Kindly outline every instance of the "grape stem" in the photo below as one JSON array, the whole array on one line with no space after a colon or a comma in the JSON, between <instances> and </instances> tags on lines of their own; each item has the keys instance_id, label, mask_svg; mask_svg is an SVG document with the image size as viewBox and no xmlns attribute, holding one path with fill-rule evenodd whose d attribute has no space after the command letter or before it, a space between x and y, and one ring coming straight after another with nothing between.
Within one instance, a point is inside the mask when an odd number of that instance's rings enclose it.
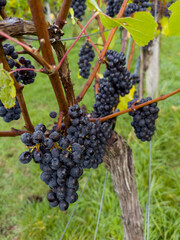
<instances>
[{"instance_id":1,"label":"grape stem","mask_svg":"<svg viewBox=\"0 0 180 240\"><path fill-rule=\"evenodd\" d=\"M180 88L166 95L162 95L159 97L146 102L138 105L133 106L133 108L129 108L125 110L115 113L112 114L104 117L102 118L90 118L88 119L92 122L95 122L96 120L100 120L98 121L103 122L116 117L123 114L136 110L137 110L143 107L156 102L164 100L180 92Z\"/></svg>"},{"instance_id":2,"label":"grape stem","mask_svg":"<svg viewBox=\"0 0 180 240\"><path fill-rule=\"evenodd\" d=\"M56 129L56 131L59 131L60 129L63 118L64 115L62 111L60 111L59 116L58 123Z\"/></svg>"},{"instance_id":3,"label":"grape stem","mask_svg":"<svg viewBox=\"0 0 180 240\"><path fill-rule=\"evenodd\" d=\"M81 101L89 88L91 85L99 69L102 62L101 60L103 59L107 51L110 44L115 33L118 28L119 27L116 27L111 30L111 31L108 38L102 51L98 58L98 61L97 61L95 66L88 80L80 93L76 99L76 101L77 103ZM118 14L118 17L116 18L121 18L125 10L126 6L128 2L128 0L124 0L124 1Z\"/></svg>"},{"instance_id":4,"label":"grape stem","mask_svg":"<svg viewBox=\"0 0 180 240\"><path fill-rule=\"evenodd\" d=\"M87 39L91 44L97 53L100 54L100 52L93 42L89 36L86 35L88 35L85 30L84 33L87 37ZM82 31L83 27L78 19L77 23L80 27Z\"/></svg>"}]
</instances>

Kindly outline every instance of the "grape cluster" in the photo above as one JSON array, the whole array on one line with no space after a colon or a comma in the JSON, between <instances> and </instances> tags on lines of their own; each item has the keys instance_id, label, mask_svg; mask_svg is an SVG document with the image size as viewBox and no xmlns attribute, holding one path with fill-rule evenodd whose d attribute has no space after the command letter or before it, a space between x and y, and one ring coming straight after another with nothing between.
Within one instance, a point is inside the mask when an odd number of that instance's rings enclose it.
<instances>
[{"instance_id":1,"label":"grape cluster","mask_svg":"<svg viewBox=\"0 0 180 240\"><path fill-rule=\"evenodd\" d=\"M2 103L0 99L0 117L3 117L3 120L6 122L11 122L13 120L18 120L20 118L21 110L19 106L19 104L16 98L16 101L15 106L9 109L4 107L3 103Z\"/></svg>"},{"instance_id":2,"label":"grape cluster","mask_svg":"<svg viewBox=\"0 0 180 240\"><path fill-rule=\"evenodd\" d=\"M106 0L107 4L106 13L108 16L113 17L117 14L118 14L119 11L123 2L123 0Z\"/></svg>"},{"instance_id":3,"label":"grape cluster","mask_svg":"<svg viewBox=\"0 0 180 240\"><path fill-rule=\"evenodd\" d=\"M79 186L78 179L82 174L83 170L81 166L76 163L76 149L81 149L81 145L77 144L69 146L70 145L69 141L66 137L61 135L58 131L52 131L48 138L44 136L46 128L43 124L39 124L35 127L35 131L33 134L25 133L21 135L21 140L30 150L22 153L19 158L20 162L24 164L28 163L33 159L35 163L40 164L40 168L42 172L40 177L42 181L46 183L51 189L47 196L47 198L51 207L55 207L59 205L60 210L65 211L68 207L70 203L74 203L78 198L77 191Z\"/></svg>"},{"instance_id":4,"label":"grape cluster","mask_svg":"<svg viewBox=\"0 0 180 240\"><path fill-rule=\"evenodd\" d=\"M19 159L21 163L26 164L30 162L33 159L35 163L40 164L40 169L42 170L41 179L43 181L50 187L50 191L47 196L47 198L51 207L55 207L59 205L59 209L63 211L67 209L70 203L74 203L78 198L77 192L79 185L78 180L83 173L83 168L97 168L98 164L102 163L102 159L105 153L105 148L107 140L111 135L111 131L108 123L103 123L97 122L93 123L89 121L84 110L83 112L77 104L69 108L69 113L72 123L72 124L67 131L67 135L64 134L64 124L62 123L60 131L56 131L56 124L49 132L49 136L46 135L46 127L42 124L37 125L33 134L25 133L21 135L21 140L29 149L29 151L24 152L20 155Z\"/></svg>"},{"instance_id":5,"label":"grape cluster","mask_svg":"<svg viewBox=\"0 0 180 240\"><path fill-rule=\"evenodd\" d=\"M36 76L36 72L29 70L22 70L17 72L18 74L17 79L18 77L19 81L25 85L30 84L34 82ZM29 68L34 69L36 68L32 65L30 60L26 59L22 56L19 59L19 63L16 62L15 65L17 68Z\"/></svg>"},{"instance_id":6,"label":"grape cluster","mask_svg":"<svg viewBox=\"0 0 180 240\"><path fill-rule=\"evenodd\" d=\"M104 73L104 77L109 79L108 80L112 83L115 88L117 93L122 96L124 96L129 93L129 91L132 87L133 83L130 78L130 73L125 66L126 63L126 59L124 53L120 52L121 53L117 53L117 52L112 50L108 50L106 54L107 62L108 62L107 67L107 68Z\"/></svg>"},{"instance_id":7,"label":"grape cluster","mask_svg":"<svg viewBox=\"0 0 180 240\"><path fill-rule=\"evenodd\" d=\"M86 7L85 1L86 2L85 0L72 0L71 7L72 9L73 7L74 15L74 16L80 20L81 21L82 21L82 17L85 13Z\"/></svg>"},{"instance_id":8,"label":"grape cluster","mask_svg":"<svg viewBox=\"0 0 180 240\"><path fill-rule=\"evenodd\" d=\"M160 14L162 16L164 15L166 17L170 17L171 13L171 11L167 9L171 6L172 3L173 5L174 1L172 1L168 2L164 7L159 0L157 3L156 12L156 14ZM151 8L151 12L152 16L155 16L155 5L156 4L152 3Z\"/></svg>"},{"instance_id":9,"label":"grape cluster","mask_svg":"<svg viewBox=\"0 0 180 240\"><path fill-rule=\"evenodd\" d=\"M9 43L5 43L3 46L4 54L6 57L6 59L10 68L12 69L15 65L16 62L14 60L18 58L18 55L15 51L15 50L14 46L10 45Z\"/></svg>"},{"instance_id":10,"label":"grape cluster","mask_svg":"<svg viewBox=\"0 0 180 240\"><path fill-rule=\"evenodd\" d=\"M80 153L79 151L76 155L76 161L80 163L80 165L84 168L97 168L100 163L102 163L102 159L105 153L105 148L107 140L109 139L111 135L111 131L110 126L107 122L102 123L102 124L98 121L94 122L90 122L85 112L82 111L78 105L74 105L74 106L69 108L69 113L72 120L72 124L67 131L68 134L67 137L69 140L71 145L75 143L76 143L80 144L83 148L82 155L82 160L80 160Z\"/></svg>"},{"instance_id":11,"label":"grape cluster","mask_svg":"<svg viewBox=\"0 0 180 240\"><path fill-rule=\"evenodd\" d=\"M153 103L138 109L139 110L129 112L129 115L133 117L133 120L131 124L134 128L136 136L142 141L150 141L152 136L153 136L156 128L155 125L155 121L158 117L159 108L157 107L157 103ZM151 96L144 99L141 99L137 104L137 99L134 99L128 103L128 108L130 108L131 107L133 103L137 106L138 105L146 102L152 100Z\"/></svg>"},{"instance_id":12,"label":"grape cluster","mask_svg":"<svg viewBox=\"0 0 180 240\"><path fill-rule=\"evenodd\" d=\"M134 0L133 3L129 3L125 10L124 15L125 16L127 17L131 15L135 12L143 11L147 11L146 10L149 6L150 8L152 4L148 2L150 1L148 0Z\"/></svg>"},{"instance_id":13,"label":"grape cluster","mask_svg":"<svg viewBox=\"0 0 180 240\"><path fill-rule=\"evenodd\" d=\"M88 78L90 73L91 66L90 62L94 60L95 54L92 48L92 45L88 42L86 42L86 43L82 45L80 50L79 53L79 59L78 64L80 72L80 76L82 76L84 78Z\"/></svg>"},{"instance_id":14,"label":"grape cluster","mask_svg":"<svg viewBox=\"0 0 180 240\"><path fill-rule=\"evenodd\" d=\"M111 81L108 79L103 78L99 80L99 85L98 94L96 94L95 98L96 102L93 106L94 109L93 114L92 112L94 118L102 117L106 116L112 113L114 107L118 104L118 100L119 96L115 88L115 87Z\"/></svg>"},{"instance_id":15,"label":"grape cluster","mask_svg":"<svg viewBox=\"0 0 180 240\"><path fill-rule=\"evenodd\" d=\"M0 0L0 11L3 6L4 8L7 2L6 0Z\"/></svg>"},{"instance_id":16,"label":"grape cluster","mask_svg":"<svg viewBox=\"0 0 180 240\"><path fill-rule=\"evenodd\" d=\"M32 65L30 60L26 59L23 57L21 56L18 60L18 55L16 51L15 50L14 46L10 45L9 43L5 43L3 46L4 53L6 57L9 66L12 70L14 67L19 68L29 68L33 69L36 68ZM34 82L36 75L36 73L35 72L30 70L31 71L21 70L23 71L14 72L13 74L17 81L18 82L20 82L26 85L26 84L30 84Z\"/></svg>"},{"instance_id":17,"label":"grape cluster","mask_svg":"<svg viewBox=\"0 0 180 240\"><path fill-rule=\"evenodd\" d=\"M128 72L126 66L125 68L126 61L125 57L123 53L117 53L116 51L108 50L106 56L107 64L107 68L104 73L104 78L100 79L98 93L95 97L96 101L96 102L93 106L94 108L93 117L102 117L111 114L118 103L119 99L119 95L124 96L129 93L129 91L134 83L134 81L132 81L132 76L130 76L130 72Z\"/></svg>"}]
</instances>

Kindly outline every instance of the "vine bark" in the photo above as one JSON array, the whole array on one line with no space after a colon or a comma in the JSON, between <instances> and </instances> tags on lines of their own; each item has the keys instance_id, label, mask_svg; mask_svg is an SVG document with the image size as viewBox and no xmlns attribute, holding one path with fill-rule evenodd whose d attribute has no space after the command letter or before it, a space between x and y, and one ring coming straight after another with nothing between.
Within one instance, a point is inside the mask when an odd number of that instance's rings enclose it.
<instances>
[{"instance_id":1,"label":"vine bark","mask_svg":"<svg viewBox=\"0 0 180 240\"><path fill-rule=\"evenodd\" d=\"M112 137L111 142L108 147L104 158L104 162L111 175L115 191L117 195L122 212L121 218L122 218L124 230L124 240L143 240L143 221L142 210L139 203L135 178L134 162L133 160L132 151L126 142L124 138L120 137L117 133L114 132Z\"/></svg>"}]
</instances>

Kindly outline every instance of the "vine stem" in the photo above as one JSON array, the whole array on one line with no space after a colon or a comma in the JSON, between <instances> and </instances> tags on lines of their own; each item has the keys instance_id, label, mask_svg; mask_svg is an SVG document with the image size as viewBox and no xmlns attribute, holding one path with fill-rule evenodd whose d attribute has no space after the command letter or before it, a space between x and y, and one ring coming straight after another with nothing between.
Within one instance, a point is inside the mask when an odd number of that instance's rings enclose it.
<instances>
[{"instance_id":1,"label":"vine stem","mask_svg":"<svg viewBox=\"0 0 180 240\"><path fill-rule=\"evenodd\" d=\"M106 41L105 36L103 32L104 31L104 27L101 22L100 19L99 14L96 18L98 23L100 32L101 32L100 35L102 39L103 43L103 47L105 45ZM100 8L100 0L97 0L98 5Z\"/></svg>"},{"instance_id":2,"label":"vine stem","mask_svg":"<svg viewBox=\"0 0 180 240\"><path fill-rule=\"evenodd\" d=\"M69 10L72 0L64 0L62 4L61 9L58 16L56 20L56 24L61 30L66 23L67 23L66 19L68 15Z\"/></svg>"},{"instance_id":3,"label":"vine stem","mask_svg":"<svg viewBox=\"0 0 180 240\"><path fill-rule=\"evenodd\" d=\"M56 128L56 132L57 131L60 129L63 118L64 115L62 111L60 111L59 116L58 123Z\"/></svg>"},{"instance_id":4,"label":"vine stem","mask_svg":"<svg viewBox=\"0 0 180 240\"><path fill-rule=\"evenodd\" d=\"M44 44L42 48L42 53L43 57L54 69L55 70L55 61L52 50L49 38L49 35L47 30L45 18L42 5L41 0L28 0L29 6L31 10L32 16L38 36L39 42L43 39L44 39ZM68 105L66 100L65 97L59 74L56 70L51 75L48 75L55 94L59 107L59 108L61 112L62 110L65 115L65 125L69 125L68 109Z\"/></svg>"},{"instance_id":5,"label":"vine stem","mask_svg":"<svg viewBox=\"0 0 180 240\"><path fill-rule=\"evenodd\" d=\"M115 113L112 114L104 117L102 118L90 118L88 119L92 122L96 122L94 121L98 120L100 121L103 122L116 117L123 114L133 111L137 110L143 107L156 102L164 100L180 92L180 88L166 95L162 95L159 97L146 102L138 105L134 105L133 108L129 108L125 110Z\"/></svg>"},{"instance_id":6,"label":"vine stem","mask_svg":"<svg viewBox=\"0 0 180 240\"><path fill-rule=\"evenodd\" d=\"M76 39L69 49L67 51L57 66L55 70L58 70L61 66L67 56L72 49L80 38L86 29L92 21L99 13L100 12L96 12L90 19L82 30L81 32Z\"/></svg>"},{"instance_id":7,"label":"vine stem","mask_svg":"<svg viewBox=\"0 0 180 240\"><path fill-rule=\"evenodd\" d=\"M127 67L128 72L129 71L131 64L134 52L135 48L135 44L136 44L134 40L133 39L132 47L131 45L131 50L128 62Z\"/></svg>"},{"instance_id":8,"label":"vine stem","mask_svg":"<svg viewBox=\"0 0 180 240\"><path fill-rule=\"evenodd\" d=\"M44 73L43 72L42 70L39 70L31 68L18 68L14 70L9 73L12 74L15 72L22 71L31 71Z\"/></svg>"},{"instance_id":9,"label":"vine stem","mask_svg":"<svg viewBox=\"0 0 180 240\"><path fill-rule=\"evenodd\" d=\"M0 131L0 137L14 137L24 134L22 133L27 133L30 131L24 130L20 130L12 128L11 127L11 131Z\"/></svg>"},{"instance_id":10,"label":"vine stem","mask_svg":"<svg viewBox=\"0 0 180 240\"><path fill-rule=\"evenodd\" d=\"M1 35L6 38L14 42L24 48L26 51L31 52L32 50L32 48L31 48L27 45L23 43L20 41L19 41L12 37L0 30L0 35Z\"/></svg>"},{"instance_id":11,"label":"vine stem","mask_svg":"<svg viewBox=\"0 0 180 240\"><path fill-rule=\"evenodd\" d=\"M91 44L94 48L97 53L100 54L100 52L91 39L86 32L85 30L84 33L87 37L87 39ZM78 19L77 23L80 27L82 31L83 27Z\"/></svg>"},{"instance_id":12,"label":"vine stem","mask_svg":"<svg viewBox=\"0 0 180 240\"><path fill-rule=\"evenodd\" d=\"M112 29L107 40L103 49L100 55L99 56L98 61L97 61L95 66L88 80L80 93L76 99L76 102L80 102L83 98L87 91L91 85L95 76L99 69L102 62L103 62L102 60L104 57L112 40L113 37L117 29L117 27ZM118 17L119 18L121 18L125 10L126 6L128 2L128 0L124 0L124 1L119 12Z\"/></svg>"}]
</instances>

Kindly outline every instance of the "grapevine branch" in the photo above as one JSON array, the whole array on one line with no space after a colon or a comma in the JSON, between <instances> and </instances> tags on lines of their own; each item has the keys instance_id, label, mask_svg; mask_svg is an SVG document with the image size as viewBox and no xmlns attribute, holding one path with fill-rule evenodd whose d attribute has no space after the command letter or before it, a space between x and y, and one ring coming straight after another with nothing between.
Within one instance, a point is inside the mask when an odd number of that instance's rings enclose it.
<instances>
[{"instance_id":1,"label":"grapevine branch","mask_svg":"<svg viewBox=\"0 0 180 240\"><path fill-rule=\"evenodd\" d=\"M11 131L0 131L0 137L14 137L24 134L22 133L27 133L30 131L24 130L20 130L12 128L11 127Z\"/></svg>"},{"instance_id":2,"label":"grapevine branch","mask_svg":"<svg viewBox=\"0 0 180 240\"><path fill-rule=\"evenodd\" d=\"M13 77L15 87L16 89L17 95L17 99L23 116L25 123L25 127L28 131L32 132L34 131L34 127L31 122L28 112L25 102L22 92L23 86L18 84L14 76L15 75L11 75L12 79ZM11 70L5 57L3 47L1 42L0 45L0 62L4 63L3 64L4 69L9 72L11 71Z\"/></svg>"},{"instance_id":3,"label":"grapevine branch","mask_svg":"<svg viewBox=\"0 0 180 240\"><path fill-rule=\"evenodd\" d=\"M70 106L74 105L75 101L75 98L73 86L70 75L69 64L68 59L66 58L63 63L61 67L58 70L60 78L64 88L68 104L68 106ZM61 30L66 22L66 18L67 18L70 6L72 1L66 0L64 0L59 14L56 20L56 24L59 28ZM63 42L56 41L52 43L52 45L55 51L59 62L60 62L66 52L66 46L61 43Z\"/></svg>"},{"instance_id":4,"label":"grapevine branch","mask_svg":"<svg viewBox=\"0 0 180 240\"><path fill-rule=\"evenodd\" d=\"M69 10L72 0L64 0L62 5L61 8L61 9L56 21L56 24L61 30L66 23L67 23L66 19L68 15Z\"/></svg>"},{"instance_id":5,"label":"grapevine branch","mask_svg":"<svg viewBox=\"0 0 180 240\"><path fill-rule=\"evenodd\" d=\"M96 64L89 78L84 87L79 95L76 99L77 102L80 102L83 98L85 94L91 85L95 76L96 76L96 74L100 67L102 61L99 61L103 59L111 42L114 35L117 29L117 27L115 28L113 28L110 33L108 38L102 51L97 62L96 63ZM128 0L124 0L123 4L122 5L117 18L121 18L125 10L126 6L128 2Z\"/></svg>"},{"instance_id":6,"label":"grapevine branch","mask_svg":"<svg viewBox=\"0 0 180 240\"><path fill-rule=\"evenodd\" d=\"M98 23L100 32L101 32L100 35L102 39L103 43L103 47L105 45L106 41L105 36L103 32L104 31L104 27L101 22L100 19L99 14L96 18ZM100 0L97 1L99 8L100 6Z\"/></svg>"},{"instance_id":7,"label":"grapevine branch","mask_svg":"<svg viewBox=\"0 0 180 240\"><path fill-rule=\"evenodd\" d=\"M74 105L75 101L75 98L73 86L70 76L69 63L67 58L66 58L58 71L64 88L68 104L68 106L70 106ZM53 43L52 44L52 45L56 53L58 60L58 61L62 61L61 60L66 52L66 48L64 44L61 42L57 41Z\"/></svg>"},{"instance_id":8,"label":"grapevine branch","mask_svg":"<svg viewBox=\"0 0 180 240\"><path fill-rule=\"evenodd\" d=\"M129 108L125 110L115 113L109 115L102 118L90 118L88 119L92 122L96 122L94 121L98 120L100 121L103 122L116 117L123 114L133 111L137 110L143 107L156 102L164 100L180 92L180 88L166 95L162 95L159 97L146 102L138 105L134 105L133 108Z\"/></svg>"},{"instance_id":9,"label":"grapevine branch","mask_svg":"<svg viewBox=\"0 0 180 240\"><path fill-rule=\"evenodd\" d=\"M45 60L51 65L55 68L55 62L49 38L49 35L46 27L46 23L45 19L42 5L40 0L28 0L32 15L33 19L37 32L37 33L39 40L44 39L45 41L44 45L42 49L42 54ZM49 75L49 78L51 82L60 110L65 114L65 122L68 126L69 122L69 121L67 117L68 111L68 105L64 95L63 89L61 84L60 77L58 72L54 72L53 74Z\"/></svg>"}]
</instances>

